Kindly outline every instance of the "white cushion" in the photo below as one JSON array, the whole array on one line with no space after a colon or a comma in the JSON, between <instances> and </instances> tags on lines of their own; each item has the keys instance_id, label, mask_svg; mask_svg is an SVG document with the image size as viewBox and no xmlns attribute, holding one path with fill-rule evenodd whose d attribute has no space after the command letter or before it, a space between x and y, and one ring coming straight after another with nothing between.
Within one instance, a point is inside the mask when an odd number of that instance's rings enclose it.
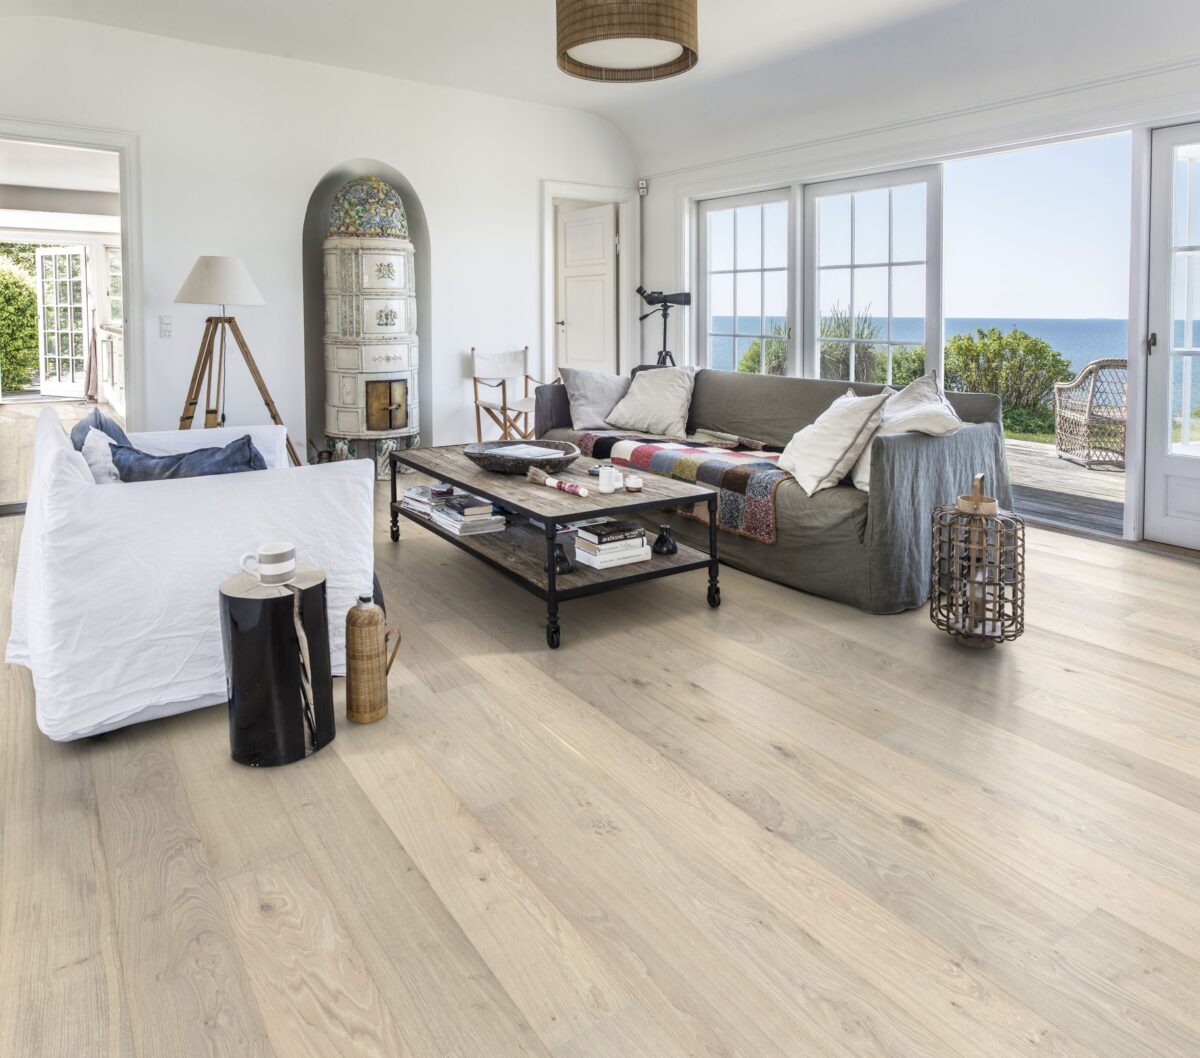
<instances>
[{"instance_id":1,"label":"white cushion","mask_svg":"<svg viewBox=\"0 0 1200 1058\"><path fill-rule=\"evenodd\" d=\"M598 371L561 367L559 371L569 400L573 430L588 430L605 429L606 420L617 404L626 394L630 387L630 379L624 376Z\"/></svg>"},{"instance_id":2,"label":"white cushion","mask_svg":"<svg viewBox=\"0 0 1200 1058\"><path fill-rule=\"evenodd\" d=\"M886 392L864 397L857 397L851 389L846 391L818 419L795 434L779 458L778 466L791 474L809 495L837 485L853 467L877 428L884 404L890 395Z\"/></svg>"},{"instance_id":3,"label":"white cushion","mask_svg":"<svg viewBox=\"0 0 1200 1058\"><path fill-rule=\"evenodd\" d=\"M884 405L881 421L874 436L912 432L940 436L956 432L964 424L941 390L935 373L931 372L909 383L905 388L892 394ZM855 487L869 492L871 454L872 445L869 441L853 468L852 477Z\"/></svg>"},{"instance_id":4,"label":"white cushion","mask_svg":"<svg viewBox=\"0 0 1200 1058\"><path fill-rule=\"evenodd\" d=\"M608 426L616 429L638 431L681 439L686 436L686 426L695 377L694 373L686 369L665 367L640 371L634 376L627 393L610 412L607 421Z\"/></svg>"},{"instance_id":5,"label":"white cushion","mask_svg":"<svg viewBox=\"0 0 1200 1058\"><path fill-rule=\"evenodd\" d=\"M81 452L96 484L104 484L120 482L120 477L111 454L112 439L100 430L93 428L88 429Z\"/></svg>"}]
</instances>

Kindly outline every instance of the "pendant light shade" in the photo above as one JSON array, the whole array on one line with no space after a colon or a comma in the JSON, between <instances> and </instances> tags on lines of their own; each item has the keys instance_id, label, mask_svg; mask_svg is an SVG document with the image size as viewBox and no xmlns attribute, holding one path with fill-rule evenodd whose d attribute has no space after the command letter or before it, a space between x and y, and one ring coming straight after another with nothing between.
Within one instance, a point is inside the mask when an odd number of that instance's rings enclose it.
<instances>
[{"instance_id":1,"label":"pendant light shade","mask_svg":"<svg viewBox=\"0 0 1200 1058\"><path fill-rule=\"evenodd\" d=\"M571 75L591 80L625 82L648 81L672 76L690 70L697 62L697 0L557 0L557 59L559 68Z\"/></svg>"}]
</instances>

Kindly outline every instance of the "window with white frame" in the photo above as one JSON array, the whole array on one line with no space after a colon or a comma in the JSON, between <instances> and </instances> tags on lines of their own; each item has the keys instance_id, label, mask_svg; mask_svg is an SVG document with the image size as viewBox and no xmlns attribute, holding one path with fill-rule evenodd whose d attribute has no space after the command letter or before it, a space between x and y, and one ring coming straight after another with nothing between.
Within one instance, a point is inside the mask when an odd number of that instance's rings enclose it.
<instances>
[{"instance_id":1,"label":"window with white frame","mask_svg":"<svg viewBox=\"0 0 1200 1058\"><path fill-rule=\"evenodd\" d=\"M861 382L905 384L928 370L940 371L942 343L940 167L920 169L806 186L805 290L806 294L805 373L822 378Z\"/></svg>"},{"instance_id":2,"label":"window with white frame","mask_svg":"<svg viewBox=\"0 0 1200 1058\"><path fill-rule=\"evenodd\" d=\"M703 361L708 368L774 374L790 374L792 320L791 289L791 224L788 189L747 196L700 202L698 243L700 270L698 314Z\"/></svg>"}]
</instances>

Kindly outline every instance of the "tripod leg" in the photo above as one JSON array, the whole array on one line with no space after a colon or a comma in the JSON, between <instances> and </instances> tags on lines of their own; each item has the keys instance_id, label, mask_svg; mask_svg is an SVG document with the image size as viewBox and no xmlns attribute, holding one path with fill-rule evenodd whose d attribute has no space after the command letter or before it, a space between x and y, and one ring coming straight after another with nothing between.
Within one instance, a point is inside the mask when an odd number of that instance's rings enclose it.
<instances>
[{"instance_id":1,"label":"tripod leg","mask_svg":"<svg viewBox=\"0 0 1200 1058\"><path fill-rule=\"evenodd\" d=\"M222 321L216 329L219 334L219 345L217 365L215 372L215 400L207 405L205 416L205 428L212 428L222 425L220 421L220 410L222 406L225 368L226 324Z\"/></svg>"},{"instance_id":2,"label":"tripod leg","mask_svg":"<svg viewBox=\"0 0 1200 1058\"><path fill-rule=\"evenodd\" d=\"M253 357L235 318L229 318L229 325L249 370L273 422L278 425L284 425ZM287 437L287 448L292 464L298 466L302 465L291 439Z\"/></svg>"},{"instance_id":3,"label":"tripod leg","mask_svg":"<svg viewBox=\"0 0 1200 1058\"><path fill-rule=\"evenodd\" d=\"M206 322L200 345L179 423L179 429L186 430L191 428L199 398L201 381L207 374L211 366L211 359L213 336L216 324L214 317L209 317Z\"/></svg>"}]
</instances>

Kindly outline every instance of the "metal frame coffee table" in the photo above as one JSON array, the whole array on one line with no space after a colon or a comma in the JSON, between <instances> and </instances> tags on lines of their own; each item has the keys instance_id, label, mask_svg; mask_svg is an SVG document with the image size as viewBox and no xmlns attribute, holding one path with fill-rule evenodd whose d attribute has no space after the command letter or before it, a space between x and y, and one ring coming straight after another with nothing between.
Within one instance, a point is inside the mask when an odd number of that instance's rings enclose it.
<instances>
[{"instance_id":1,"label":"metal frame coffee table","mask_svg":"<svg viewBox=\"0 0 1200 1058\"><path fill-rule=\"evenodd\" d=\"M595 478L586 473L597 461L581 457L558 477L587 486L590 496L580 497L529 482L524 477L483 471L463 455L463 445L400 451L391 454L391 539L399 541L399 519L402 515L491 566L546 602L546 641L552 649L560 645L559 603L653 579L707 568L708 574L707 602L712 608L721 605L717 537L717 490L712 487L646 474L642 491L599 494ZM585 518L622 517L649 510L687 507L704 502L708 508L709 544L708 553L680 542L674 555L654 554L648 562L600 570L576 562L569 573L556 573L555 545L562 542L569 557L573 557L573 542L559 540L559 527ZM400 464L478 495L505 510L508 523L504 531L460 537L445 531L431 520L400 506L396 476ZM524 519L533 519L542 524L540 529Z\"/></svg>"}]
</instances>

